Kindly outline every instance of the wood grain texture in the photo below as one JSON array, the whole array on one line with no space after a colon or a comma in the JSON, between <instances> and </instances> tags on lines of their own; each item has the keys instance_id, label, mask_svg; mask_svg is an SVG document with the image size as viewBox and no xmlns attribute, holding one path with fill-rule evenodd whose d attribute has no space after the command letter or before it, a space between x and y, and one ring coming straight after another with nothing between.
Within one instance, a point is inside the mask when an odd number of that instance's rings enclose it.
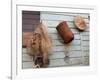
<instances>
[{"instance_id":1,"label":"wood grain texture","mask_svg":"<svg viewBox=\"0 0 100 80\"><path fill-rule=\"evenodd\" d=\"M52 47L49 53L49 57L50 63L48 66L49 67L59 67L76 66L88 66L89 64L89 52L90 52L89 48L89 44L90 38L89 40L90 33L89 35L90 28L89 21L88 17L89 19L89 14L79 13L74 13L66 12L68 13L52 12L40 12L40 21L41 19L43 23L44 21L48 26L49 36L52 41ZM63 42L63 41L57 32L56 27L62 20L68 21L67 22L70 28L74 34L74 39L70 44L66 45ZM76 16L78 15L82 16L85 20L87 24L87 27L85 31L81 32L76 28L73 22L74 22L74 17ZM24 47L23 50L23 61L22 59L23 64L23 68L32 68L33 64L32 57L31 59L29 55L27 55L27 51Z\"/></svg>"},{"instance_id":2,"label":"wood grain texture","mask_svg":"<svg viewBox=\"0 0 100 80\"><path fill-rule=\"evenodd\" d=\"M30 39L31 33L32 32L33 32L37 25L40 21L40 12L38 11L22 11L22 30L23 34L21 35L23 35L22 39L23 37L22 45L26 47L27 45L28 40Z\"/></svg>"},{"instance_id":3,"label":"wood grain texture","mask_svg":"<svg viewBox=\"0 0 100 80\"><path fill-rule=\"evenodd\" d=\"M83 57L85 58L78 57L80 58L67 58L65 61L64 58L58 59L50 59L50 65L47 66L50 67L60 67L71 66L75 67L73 66L79 66L83 65L81 66L86 66L90 63L88 63L89 58L87 57ZM33 68L33 62L29 61L31 62L26 61L28 62L23 62L23 68L25 69L29 68L27 69L32 68ZM84 62L83 63L83 61L84 61Z\"/></svg>"},{"instance_id":4,"label":"wood grain texture","mask_svg":"<svg viewBox=\"0 0 100 80\"><path fill-rule=\"evenodd\" d=\"M87 13L78 13L66 12L61 13L63 12L49 12L45 11L47 12L43 12L41 13L45 15L46 14L57 15L61 15L70 16L74 16L74 17L78 15L83 17L84 18L89 18L89 14Z\"/></svg>"},{"instance_id":5,"label":"wood grain texture","mask_svg":"<svg viewBox=\"0 0 100 80\"><path fill-rule=\"evenodd\" d=\"M74 20L74 16L65 15L61 15L49 14L42 14L41 17L42 20L53 21L62 21L64 20L67 21L65 20L69 21L69 22ZM85 19L84 17L85 22L88 23L88 19Z\"/></svg>"}]
</instances>

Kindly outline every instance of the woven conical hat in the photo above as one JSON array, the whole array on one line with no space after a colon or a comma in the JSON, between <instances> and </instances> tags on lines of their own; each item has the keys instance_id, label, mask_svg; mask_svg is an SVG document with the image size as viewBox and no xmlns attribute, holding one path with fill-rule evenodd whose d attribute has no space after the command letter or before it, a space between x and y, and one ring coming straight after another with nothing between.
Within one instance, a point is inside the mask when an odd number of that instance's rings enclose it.
<instances>
[{"instance_id":1,"label":"woven conical hat","mask_svg":"<svg viewBox=\"0 0 100 80\"><path fill-rule=\"evenodd\" d=\"M80 30L85 30L86 28L86 23L84 19L82 19L84 18L80 16L76 16L74 19L74 23L76 27Z\"/></svg>"}]
</instances>

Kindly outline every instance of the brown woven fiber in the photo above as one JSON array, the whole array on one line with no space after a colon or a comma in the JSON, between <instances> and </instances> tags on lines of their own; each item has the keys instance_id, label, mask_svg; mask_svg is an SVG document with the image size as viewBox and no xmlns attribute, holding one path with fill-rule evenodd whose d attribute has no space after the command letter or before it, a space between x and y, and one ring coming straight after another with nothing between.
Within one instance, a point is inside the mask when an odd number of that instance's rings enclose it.
<instances>
[{"instance_id":1,"label":"brown woven fiber","mask_svg":"<svg viewBox=\"0 0 100 80\"><path fill-rule=\"evenodd\" d=\"M85 19L84 21L83 17L79 16L76 16L74 19L74 21L75 27L81 31L84 31L86 28L87 27L86 24Z\"/></svg>"},{"instance_id":2,"label":"brown woven fiber","mask_svg":"<svg viewBox=\"0 0 100 80\"><path fill-rule=\"evenodd\" d=\"M60 23L56 28L59 34L64 41L65 44L66 42L66 44L70 42L74 39L74 35L70 29L66 21L64 21Z\"/></svg>"}]
</instances>

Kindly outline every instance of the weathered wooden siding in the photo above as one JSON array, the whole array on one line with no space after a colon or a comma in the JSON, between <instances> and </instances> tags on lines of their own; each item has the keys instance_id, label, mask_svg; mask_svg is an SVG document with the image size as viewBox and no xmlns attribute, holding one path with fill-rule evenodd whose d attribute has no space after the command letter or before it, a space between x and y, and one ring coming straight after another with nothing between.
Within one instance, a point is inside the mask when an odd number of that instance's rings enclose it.
<instances>
[{"instance_id":1,"label":"weathered wooden siding","mask_svg":"<svg viewBox=\"0 0 100 80\"><path fill-rule=\"evenodd\" d=\"M89 65L89 14L77 13L63 13L47 12L41 12L40 17L41 15L41 20L48 25L49 37L51 38L52 42L52 48L50 52L49 53L49 58L50 62L49 67L56 67L71 66L84 66ZM59 23L59 22L63 20L67 21L68 24L70 28L74 34L74 39L70 44L66 45L65 46L62 42L62 39L60 37L57 32L56 27ZM75 26L73 22L76 15L80 15L80 16L84 17L85 20L87 24L87 29L83 32L81 32L75 28ZM23 68L32 68L33 62L32 63L32 59L31 57L27 55L26 50L24 47L23 52ZM66 57L67 56L69 57Z\"/></svg>"},{"instance_id":2,"label":"weathered wooden siding","mask_svg":"<svg viewBox=\"0 0 100 80\"><path fill-rule=\"evenodd\" d=\"M21 45L26 46L27 46L28 39L30 39L30 35L31 36L33 31L36 26L40 21L40 12L38 11L22 11L22 25L23 39L23 44Z\"/></svg>"}]
</instances>

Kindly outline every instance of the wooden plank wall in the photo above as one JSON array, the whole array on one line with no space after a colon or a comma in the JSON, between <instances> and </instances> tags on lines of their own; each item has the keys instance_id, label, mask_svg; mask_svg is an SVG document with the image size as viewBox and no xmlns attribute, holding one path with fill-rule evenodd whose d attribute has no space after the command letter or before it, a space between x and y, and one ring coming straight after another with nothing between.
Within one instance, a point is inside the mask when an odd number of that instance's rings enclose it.
<instances>
[{"instance_id":1,"label":"wooden plank wall","mask_svg":"<svg viewBox=\"0 0 100 80\"><path fill-rule=\"evenodd\" d=\"M27 46L27 42L29 38L30 40L30 35L31 37L33 30L34 32L34 29L40 21L40 12L38 11L22 11L22 25L23 39L23 47L26 47Z\"/></svg>"},{"instance_id":2,"label":"wooden plank wall","mask_svg":"<svg viewBox=\"0 0 100 80\"><path fill-rule=\"evenodd\" d=\"M77 13L65 13L49 12L41 12L40 17L41 15L41 20L48 25L49 37L51 38L52 42L52 48L49 53L49 58L50 62L49 67L58 67L73 66L88 66L89 64L89 14ZM65 46L62 42L62 39L60 37L57 33L56 27L59 23L59 22L63 20L67 21L68 24L70 28L74 34L74 39L70 44L66 45ZM75 26L73 22L76 15L79 15L83 17L87 24L87 29L85 31L81 32L75 28ZM23 68L32 68L33 64L32 59L31 57L27 55L27 52L25 48L23 48Z\"/></svg>"},{"instance_id":3,"label":"wooden plank wall","mask_svg":"<svg viewBox=\"0 0 100 80\"><path fill-rule=\"evenodd\" d=\"M40 12L38 11L22 11L22 28L23 32L32 32L36 26L40 21Z\"/></svg>"}]
</instances>

